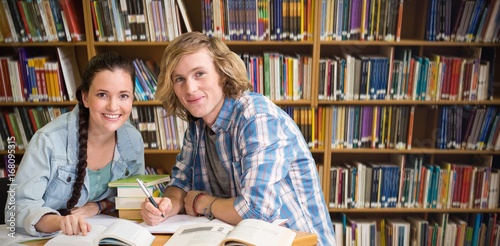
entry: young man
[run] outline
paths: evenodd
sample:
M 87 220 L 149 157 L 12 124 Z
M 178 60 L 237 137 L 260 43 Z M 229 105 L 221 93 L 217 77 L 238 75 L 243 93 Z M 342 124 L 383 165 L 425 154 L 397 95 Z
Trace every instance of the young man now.
M 294 230 L 310 232 L 317 234 L 320 245 L 335 245 L 333 229 L 321 189 L 314 159 L 297 125 L 286 113 L 262 95 L 251 92 L 252 86 L 248 79 L 245 66 L 242 60 L 221 41 L 214 37 L 208 37 L 196 31 L 178 36 L 164 51 L 156 96 L 163 104 L 168 114 L 177 116 L 189 122 L 182 149 L 172 170 L 172 179 L 165 193 L 165 198 L 157 199 L 158 209 L 148 202 L 142 203 L 142 216 L 145 222 L 154 225 L 168 217 L 180 213 L 186 213 L 193 216 L 204 215 L 210 218 L 216 218 L 235 225 L 243 219 L 254 218 L 272 222 L 277 219 L 287 219 L 286 226 Z

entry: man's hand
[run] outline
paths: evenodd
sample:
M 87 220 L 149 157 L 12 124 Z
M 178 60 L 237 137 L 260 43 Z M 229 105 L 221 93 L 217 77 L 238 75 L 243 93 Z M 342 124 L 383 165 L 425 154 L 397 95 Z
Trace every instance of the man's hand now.
M 169 198 L 163 197 L 165 198 L 160 198 L 154 197 L 155 200 L 158 205 L 157 209 L 146 197 L 143 203 L 141 205 L 141 214 L 143 221 L 147 223 L 149 225 L 156 225 L 163 221 L 163 220 L 167 218 L 167 215 L 171 214 L 172 206 L 171 200 Z M 163 213 L 164 217 L 161 217 Z

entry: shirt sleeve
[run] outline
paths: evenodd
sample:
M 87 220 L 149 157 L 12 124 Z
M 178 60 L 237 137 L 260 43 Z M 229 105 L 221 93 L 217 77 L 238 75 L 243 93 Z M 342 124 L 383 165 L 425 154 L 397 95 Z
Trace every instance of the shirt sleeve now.
M 33 236 L 42 236 L 54 234 L 55 233 L 44 233 L 36 231 L 35 226 L 43 215 L 51 213 L 60 215 L 57 211 L 48 207 L 43 207 L 44 203 L 43 196 L 47 188 L 51 168 L 50 163 L 52 151 L 54 147 L 48 137 L 42 133 L 36 133 L 31 140 L 31 144 L 27 148 L 19 167 L 14 181 L 10 187 L 12 194 L 15 194 L 15 203 L 12 207 L 6 206 L 6 220 L 14 211 L 16 220 L 16 228 L 20 229 Z M 10 207 L 14 210 L 9 210 Z
M 291 139 L 290 135 L 286 133 L 288 126 L 283 123 L 278 117 L 270 114 L 259 114 L 242 123 L 237 145 L 233 146 L 241 149 L 241 163 L 235 163 L 232 165 L 241 165 L 241 173 L 236 175 L 240 175 L 241 183 L 241 196 L 237 197 L 235 204 L 235 209 L 243 219 L 250 218 L 258 218 L 268 221 L 272 221 L 280 216 L 280 210 L 283 200 L 281 196 L 294 191 L 282 189 L 287 185 L 283 184 L 290 168 L 290 164 L 294 155 L 293 149 L 289 148 L 296 140 Z
M 175 186 L 187 192 L 192 189 L 193 175 L 193 153 L 194 149 L 193 142 L 193 137 L 192 135 L 196 128 L 193 123 L 191 123 L 185 133 L 182 148 L 180 152 L 176 157 L 176 162 L 172 169 L 171 181 L 169 182 L 168 186 Z

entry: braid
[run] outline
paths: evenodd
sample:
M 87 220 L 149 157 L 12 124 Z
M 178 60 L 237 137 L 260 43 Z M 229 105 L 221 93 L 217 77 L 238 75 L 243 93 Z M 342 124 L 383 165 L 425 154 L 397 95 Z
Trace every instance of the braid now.
M 78 156 L 77 173 L 77 177 L 73 186 L 73 189 L 71 197 L 67 202 L 67 208 L 64 210 L 60 210 L 61 215 L 66 215 L 71 214 L 71 210 L 77 203 L 81 195 L 81 191 L 84 181 L 86 175 L 87 161 L 87 147 L 89 119 L 89 113 L 88 109 L 84 106 L 82 102 L 78 102 L 79 112 L 79 149 Z

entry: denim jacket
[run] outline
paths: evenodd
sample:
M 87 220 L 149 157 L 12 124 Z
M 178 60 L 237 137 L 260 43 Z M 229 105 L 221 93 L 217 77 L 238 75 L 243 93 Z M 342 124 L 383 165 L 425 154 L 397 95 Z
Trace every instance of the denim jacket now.
M 20 164 L 14 181 L 10 188 L 15 189 L 14 193 L 16 198 L 14 207 L 16 217 L 16 230 L 35 236 L 43 236 L 48 234 L 36 231 L 35 226 L 43 215 L 50 213 L 59 214 L 56 210 L 65 208 L 68 200 L 71 196 L 72 189 L 77 175 L 78 151 L 78 106 L 72 111 L 62 115 L 39 130 L 33 136 Z M 143 142 L 140 132 L 129 123 L 125 124 L 117 130 L 117 142 L 111 168 L 111 181 L 137 174 L 144 174 L 144 151 Z M 85 177 L 80 199 L 75 207 L 79 207 L 89 202 L 89 178 L 87 173 Z M 108 189 L 104 194 L 96 198 L 96 202 L 106 198 L 113 200 L 116 193 L 116 189 Z M 8 210 L 9 206 L 5 207 L 6 216 L 13 212 Z

